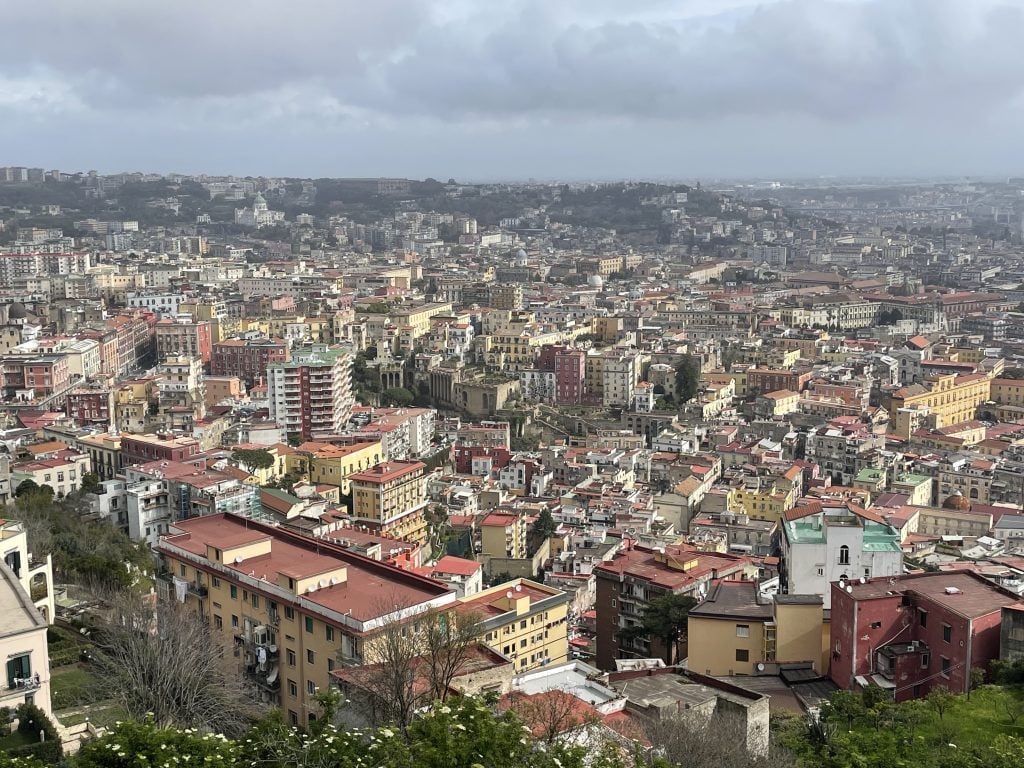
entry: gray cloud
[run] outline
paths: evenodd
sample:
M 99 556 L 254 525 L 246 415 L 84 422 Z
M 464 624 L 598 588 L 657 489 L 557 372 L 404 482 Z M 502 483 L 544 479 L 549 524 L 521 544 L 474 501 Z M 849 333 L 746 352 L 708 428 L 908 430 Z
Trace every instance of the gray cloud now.
M 1020 72 L 1024 70 L 1024 0 L 636 0 L 317 0 L 180 0 L 175 3 L 55 0 L 8 4 L 0 56 L 0 136 L 11 152 L 54 153 L 59 142 L 61 151 L 100 152 L 122 164 L 149 152 L 159 166 L 188 157 L 195 163 L 246 162 L 246 150 L 265 164 L 268 144 L 280 162 L 306 163 L 315 147 L 323 161 L 378 163 L 434 152 L 439 171 L 474 150 L 499 170 L 502 152 L 537 158 L 540 169 L 586 176 L 595 162 L 611 167 L 608 147 L 638 167 L 664 157 L 728 157 L 753 164 L 762 152 L 801 160 L 800 150 L 878 159 L 879 165 L 925 147 L 959 149 L 963 158 L 979 157 L 978 136 L 1007 137 L 1022 126 Z M 651 144 L 638 150 L 620 145 L 642 135 Z M 92 134 L 129 137 L 128 142 L 104 142 Z M 1015 162 L 1015 144 L 1004 157 Z M 519 158 L 509 168 L 524 170 Z

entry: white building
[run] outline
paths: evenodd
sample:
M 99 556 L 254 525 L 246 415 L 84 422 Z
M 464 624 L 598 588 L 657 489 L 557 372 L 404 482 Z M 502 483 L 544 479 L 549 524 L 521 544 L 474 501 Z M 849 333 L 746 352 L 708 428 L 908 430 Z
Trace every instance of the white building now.
M 36 559 L 28 550 L 27 535 L 22 524 L 17 521 L 1 521 L 0 526 L 0 554 L 5 565 L 10 569 L 27 595 L 34 596 L 31 600 L 33 604 L 47 621 L 52 622 L 54 615 L 54 604 L 52 562 L 50 554 Z M 3 621 L 0 621 L 0 637 L 3 633 Z M 6 618 L 4 611 L 0 609 L 0 617 Z
M 0 615 L 3 619 L 0 629 L 0 655 L 6 662 L 3 684 L 0 688 L 0 708 L 13 708 L 23 703 L 34 704 L 47 714 L 51 715 L 50 692 L 50 678 L 47 641 L 47 622 L 37 609 L 21 581 L 11 568 L 0 564 Z
M 235 209 L 235 223 L 242 226 L 259 228 L 260 227 L 271 226 L 283 222 L 285 217 L 284 212 L 269 209 L 266 201 L 261 194 L 257 193 L 251 208 L 245 208 Z
M 605 354 L 602 367 L 603 389 L 603 405 L 608 406 L 620 406 L 629 407 L 634 404 L 635 387 L 639 380 L 642 360 L 640 355 L 635 352 L 611 352 Z
M 520 384 L 523 398 L 528 401 L 535 401 L 545 403 L 555 403 L 555 372 L 538 369 L 526 369 L 519 371 Z
M 830 583 L 879 577 L 897 577 L 903 574 L 903 556 L 898 532 L 872 513 L 853 506 L 822 507 L 813 504 L 806 507 L 807 514 L 800 518 L 801 506 L 791 510 L 782 526 L 783 583 L 787 594 L 822 595 L 825 609 L 830 608 Z

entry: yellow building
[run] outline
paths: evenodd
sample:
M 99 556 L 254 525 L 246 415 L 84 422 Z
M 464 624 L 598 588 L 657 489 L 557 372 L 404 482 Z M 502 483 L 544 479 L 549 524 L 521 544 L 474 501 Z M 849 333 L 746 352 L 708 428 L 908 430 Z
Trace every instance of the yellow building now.
M 249 443 L 233 445 L 233 450 L 243 450 L 266 451 L 274 460 L 272 467 L 251 469 L 247 467 L 240 467 L 253 476 L 260 486 L 266 485 L 288 473 L 294 467 L 289 464 L 289 459 L 295 455 L 294 450 L 288 446 L 280 443 L 267 445 Z
M 184 603 L 207 619 L 214 637 L 226 648 L 238 649 L 238 667 L 257 699 L 281 708 L 287 722 L 304 727 L 320 713 L 315 700 L 318 691 L 328 689 L 334 669 L 363 663 L 365 648 L 381 627 L 420 611 L 456 606 L 456 596 L 446 585 L 349 552 L 340 546 L 232 515 L 212 515 L 178 522 L 173 533 L 162 537 L 157 547 L 165 566 L 157 581 L 164 597 Z
M 460 608 L 479 617 L 481 638 L 488 646 L 512 660 L 516 674 L 545 666 L 568 662 L 567 609 L 572 596 L 556 588 L 524 579 L 515 579 L 462 599 Z
M 411 328 L 413 338 L 418 338 L 430 332 L 431 320 L 434 316 L 450 314 L 453 309 L 452 303 L 428 303 L 412 307 L 403 307 L 392 310 L 388 313 L 393 325 L 397 327 L 407 326 Z
M 369 441 L 346 446 L 323 443 L 309 442 L 301 445 L 295 450 L 307 458 L 306 473 L 310 483 L 339 486 L 342 494 L 348 494 L 350 490 L 350 476 L 380 464 L 384 458 L 382 444 L 378 441 Z
M 480 522 L 481 542 L 481 554 L 486 558 L 506 558 L 519 559 L 527 557 L 527 526 L 524 516 L 516 513 L 494 512 L 486 517 Z
M 935 429 L 972 420 L 978 406 L 990 399 L 991 379 L 985 374 L 969 374 L 965 375 L 945 374 L 931 377 L 922 384 L 917 384 L 902 388 L 893 394 L 890 412 L 893 417 L 895 435 L 908 439 L 913 432 L 929 421 Z
M 806 664 L 821 675 L 828 670 L 829 625 L 824 620 L 821 595 L 777 595 L 773 598 L 760 596 L 756 582 L 738 581 L 721 581 L 711 588 L 710 596 L 690 611 L 688 622 L 688 666 L 691 671 L 715 676 L 776 673 L 782 664 Z
M 427 505 L 426 494 L 426 465 L 417 461 L 399 461 L 395 460 L 378 464 L 368 469 L 349 476 L 352 501 L 352 517 L 360 523 L 368 526 L 375 531 L 392 538 L 404 539 L 421 544 L 425 543 L 428 532 L 424 512 Z
M 999 404 L 1004 405 L 1011 405 L 1024 407 L 1024 379 L 1012 379 L 996 378 L 991 381 L 990 392 L 990 399 Z

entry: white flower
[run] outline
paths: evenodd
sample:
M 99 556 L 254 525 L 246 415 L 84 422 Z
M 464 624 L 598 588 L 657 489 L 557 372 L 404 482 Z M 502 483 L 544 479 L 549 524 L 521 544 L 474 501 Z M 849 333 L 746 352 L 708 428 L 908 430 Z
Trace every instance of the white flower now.
M 457 723 L 454 727 L 465 732 L 466 728 L 462 723 Z
M 380 731 L 382 736 L 386 738 L 390 738 L 394 736 L 394 732 L 389 729 L 385 728 Z
M 452 712 L 451 708 L 447 706 L 442 706 L 439 711 L 443 714 L 448 714 Z

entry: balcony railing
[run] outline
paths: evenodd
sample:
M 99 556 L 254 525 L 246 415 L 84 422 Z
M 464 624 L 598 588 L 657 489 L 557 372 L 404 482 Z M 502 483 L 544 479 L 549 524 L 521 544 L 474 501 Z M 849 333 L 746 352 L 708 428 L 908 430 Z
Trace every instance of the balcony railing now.
M 38 673 L 31 676 L 23 678 L 15 677 L 9 681 L 8 690 L 22 690 L 29 691 L 38 689 L 41 685 L 41 680 Z

